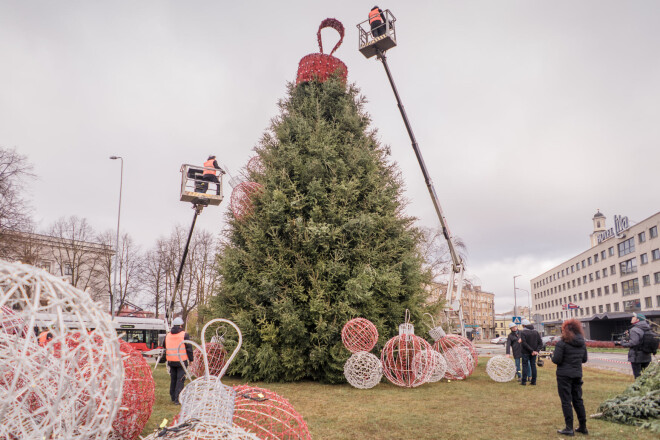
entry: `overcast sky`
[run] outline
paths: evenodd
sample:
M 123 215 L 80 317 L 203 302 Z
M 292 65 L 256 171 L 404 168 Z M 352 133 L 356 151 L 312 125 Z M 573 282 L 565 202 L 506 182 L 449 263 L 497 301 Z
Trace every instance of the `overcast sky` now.
M 121 227 L 146 248 L 177 224 L 189 225 L 193 213 L 188 204 L 178 201 L 181 163 L 200 163 L 211 153 L 234 172 L 245 164 L 285 94 L 286 82 L 294 80 L 299 59 L 318 50 L 315 34 L 322 19 L 334 16 L 347 28 L 344 43 L 335 54 L 348 65 L 349 80 L 361 88 L 382 142 L 389 145 L 405 179 L 408 210 L 424 227 L 439 225 L 382 65 L 374 59 L 367 60 L 358 52 L 356 24 L 365 19 L 374 0 L 250 2 L 196 1 L 1 1 L 0 7 L 0 146 L 15 148 L 32 162 L 38 177 L 27 190 L 42 228 L 63 216 L 85 216 L 98 231 L 116 228 L 120 164 L 107 158 L 114 154 L 124 157 Z M 660 2 L 656 0 L 479 1 L 457 0 L 380 3 L 394 12 L 399 46 L 388 52 L 388 61 L 453 234 L 462 237 L 468 248 L 468 273 L 480 280 L 484 290 L 496 293 L 497 312 L 513 306 L 513 276 L 520 274 L 516 285 L 530 291 L 530 279 L 588 248 L 593 214 L 600 208 L 611 226 L 614 213 L 639 221 L 659 211 L 660 107 Z M 231 189 L 227 186 L 222 207 L 205 209 L 197 225 L 220 232 Z M 334 29 L 323 30 L 326 54 L 338 40 Z M 518 303 L 527 304 L 527 293 L 521 290 Z

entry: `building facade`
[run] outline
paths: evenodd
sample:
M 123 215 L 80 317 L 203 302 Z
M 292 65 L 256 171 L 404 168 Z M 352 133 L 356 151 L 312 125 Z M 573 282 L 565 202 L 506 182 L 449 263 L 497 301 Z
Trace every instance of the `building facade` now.
M 468 336 L 474 339 L 489 339 L 494 337 L 495 329 L 494 294 L 489 292 L 482 291 L 480 286 L 467 285 L 463 287 L 461 297 L 463 316 Z M 431 302 L 446 298 L 447 284 L 441 283 L 433 283 L 430 287 L 430 294 L 427 300 Z M 457 314 L 451 313 L 452 326 L 455 328 L 460 328 Z M 452 302 L 456 301 L 456 286 L 454 286 L 454 291 L 452 295 Z
M 653 322 L 660 322 L 660 239 L 657 232 L 660 227 L 660 212 L 634 225 L 624 216 L 614 216 L 614 226 L 607 228 L 606 217 L 598 211 L 593 218 L 593 231 L 590 236 L 591 248 L 531 280 L 532 298 L 532 314 L 546 334 L 559 334 L 559 328 L 563 320 L 573 318 L 582 320 L 586 338 L 598 340 L 611 340 L 628 329 L 633 312 L 642 312 Z

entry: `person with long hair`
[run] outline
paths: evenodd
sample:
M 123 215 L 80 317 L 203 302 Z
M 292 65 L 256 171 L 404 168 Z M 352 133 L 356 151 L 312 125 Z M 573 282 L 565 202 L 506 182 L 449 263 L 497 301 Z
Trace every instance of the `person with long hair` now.
M 552 358 L 553 363 L 557 364 L 557 386 L 565 422 L 565 428 L 556 432 L 568 436 L 573 436 L 577 432 L 587 435 L 586 413 L 582 397 L 582 389 L 583 381 L 582 364 L 587 362 L 588 356 L 581 322 L 575 319 L 563 321 L 561 339 L 556 345 Z M 573 430 L 573 408 L 577 414 L 579 425 L 578 429 Z

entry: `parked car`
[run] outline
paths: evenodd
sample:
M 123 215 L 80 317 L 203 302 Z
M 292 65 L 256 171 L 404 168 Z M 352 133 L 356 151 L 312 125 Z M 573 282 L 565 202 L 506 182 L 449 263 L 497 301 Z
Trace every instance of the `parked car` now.
M 552 346 L 556 345 L 556 342 L 561 338 L 558 336 L 543 336 L 542 338 L 543 348 L 542 346 L 542 351 L 546 350 L 548 345 Z
M 506 343 L 506 339 L 508 339 L 504 336 L 501 336 L 493 339 L 491 339 L 490 343 L 495 344 L 502 344 L 502 345 Z

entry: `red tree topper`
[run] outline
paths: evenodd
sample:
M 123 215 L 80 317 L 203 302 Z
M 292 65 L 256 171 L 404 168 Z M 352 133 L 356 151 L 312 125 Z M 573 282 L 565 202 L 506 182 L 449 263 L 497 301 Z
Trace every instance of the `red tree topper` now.
M 374 324 L 370 321 L 364 318 L 354 318 L 346 323 L 341 332 L 342 341 L 345 346 L 350 352 L 354 353 L 358 351 L 363 351 L 370 352 L 378 341 L 378 331 Z
M 321 22 L 317 34 L 317 38 L 319 45 L 320 53 L 315 53 L 307 55 L 300 60 L 297 75 L 296 84 L 316 80 L 320 82 L 324 82 L 333 74 L 338 73 L 345 83 L 347 79 L 347 67 L 342 61 L 332 55 L 342 43 L 344 35 L 344 28 L 341 22 L 333 18 L 327 18 Z M 339 32 L 340 38 L 329 55 L 323 53 L 323 48 L 321 36 L 321 30 L 327 27 L 333 28 Z
M 233 419 L 233 423 L 247 431 L 256 434 L 261 440 L 291 440 L 295 439 L 306 440 L 311 438 L 308 428 L 302 417 L 293 407 L 288 400 L 269 390 L 245 385 L 235 386 L 236 395 Z
M 234 188 L 231 195 L 230 207 L 236 219 L 240 220 L 251 212 L 252 208 L 252 197 L 264 187 L 260 184 L 255 182 L 242 182 Z

